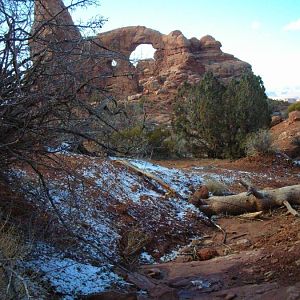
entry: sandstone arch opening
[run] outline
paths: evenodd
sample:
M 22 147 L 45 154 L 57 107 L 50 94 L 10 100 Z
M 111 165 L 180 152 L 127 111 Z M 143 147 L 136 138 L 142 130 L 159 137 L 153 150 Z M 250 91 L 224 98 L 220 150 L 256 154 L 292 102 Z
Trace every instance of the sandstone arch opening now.
M 140 60 L 153 59 L 154 59 L 154 54 L 156 50 L 151 44 L 141 44 L 137 46 L 135 50 L 131 53 L 130 58 L 131 63 L 135 66 L 137 66 L 137 65 Z

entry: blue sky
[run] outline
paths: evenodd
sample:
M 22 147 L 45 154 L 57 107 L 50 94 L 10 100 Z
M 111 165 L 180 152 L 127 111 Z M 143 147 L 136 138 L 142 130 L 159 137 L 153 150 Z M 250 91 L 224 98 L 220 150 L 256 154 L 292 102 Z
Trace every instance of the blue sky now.
M 266 88 L 269 93 L 274 92 L 281 97 L 300 96 L 300 0 L 180 0 L 157 0 L 147 1 L 125 0 L 100 0 L 101 5 L 85 11 L 77 11 L 76 16 L 84 17 L 99 14 L 108 19 L 101 31 L 106 31 L 126 26 L 137 25 L 143 25 L 167 34 L 172 31 L 178 29 L 188 38 L 195 37 L 200 38 L 209 33 L 222 43 L 222 50 L 250 63 L 254 72 L 262 77 Z

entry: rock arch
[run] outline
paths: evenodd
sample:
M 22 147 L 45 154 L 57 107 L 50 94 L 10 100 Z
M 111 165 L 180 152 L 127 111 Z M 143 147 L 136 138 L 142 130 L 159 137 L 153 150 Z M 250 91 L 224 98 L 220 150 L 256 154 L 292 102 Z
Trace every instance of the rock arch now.
M 197 83 L 206 71 L 210 71 L 226 83 L 231 77 L 238 77 L 247 72 L 251 72 L 251 66 L 229 54 L 223 53 L 221 49 L 221 43 L 208 35 L 200 39 L 196 38 L 187 39 L 178 29 L 168 34 L 163 34 L 156 30 L 142 26 L 129 26 L 98 34 L 97 36 L 82 40 L 80 33 L 75 27 L 69 26 L 70 30 L 53 32 L 50 36 L 47 27 L 41 33 L 46 41 L 52 38 L 60 40 L 76 39 L 81 43 L 78 48 L 86 49 L 97 57 L 79 65 L 74 65 L 78 67 L 77 73 L 83 74 L 93 72 L 100 78 L 98 84 L 106 88 L 117 98 L 124 100 L 127 96 L 138 95 L 145 95 L 149 98 L 155 100 L 166 111 L 166 115 L 171 115 L 170 101 L 180 85 L 186 82 L 193 84 Z M 40 5 L 41 1 L 36 0 L 35 19 L 33 26 L 33 32 L 46 19 L 57 14 L 57 10 L 63 7 L 63 0 L 48 0 L 46 10 Z M 153 61 L 141 61 L 136 68 L 131 64 L 129 59 L 130 55 L 139 44 L 151 44 L 156 51 Z M 70 14 L 65 10 L 56 21 L 64 25 L 73 24 Z M 32 42 L 31 47 L 33 53 L 35 46 Z M 117 62 L 116 66 L 111 65 L 113 60 Z M 66 41 L 63 45 L 68 46 Z
M 164 48 L 163 35 L 159 32 L 155 30 L 148 28 L 144 26 L 129 26 L 98 34 L 96 38 L 99 43 L 108 47 L 112 50 L 123 54 L 129 57 L 131 53 L 135 50 L 135 48 L 141 44 L 150 44 L 156 49 L 160 49 Z
M 156 49 L 151 45 L 153 44 L 139 44 L 135 49 L 130 55 L 130 60 L 135 66 L 142 61 L 149 60 L 155 60 L 154 56 L 155 54 Z

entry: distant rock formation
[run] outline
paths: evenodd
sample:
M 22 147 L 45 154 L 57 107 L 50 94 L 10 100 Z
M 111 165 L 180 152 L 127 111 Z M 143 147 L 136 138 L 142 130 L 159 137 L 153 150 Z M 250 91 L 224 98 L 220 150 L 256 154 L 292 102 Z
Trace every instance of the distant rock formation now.
M 80 41 L 82 38 L 80 33 L 78 29 L 74 24 L 72 18 L 64 4 L 62 0 L 35 0 L 34 18 L 34 22 L 31 30 L 33 35 L 33 36 L 37 35 L 37 39 L 34 40 L 37 42 L 31 42 L 31 48 L 32 54 L 36 53 L 47 47 L 49 43 L 53 42 L 60 43 L 66 42 L 64 46 L 68 46 L 67 42 L 71 43 L 71 41 L 76 42 Z
M 167 122 L 170 118 L 172 100 L 179 86 L 186 82 L 193 84 L 198 83 L 205 72 L 210 71 L 217 77 L 225 82 L 231 78 L 240 76 L 244 73 L 251 71 L 251 65 L 221 51 L 221 43 L 208 35 L 199 39 L 195 38 L 187 39 L 179 30 L 173 31 L 167 35 L 143 26 L 133 26 L 116 29 L 108 32 L 101 33 L 94 37 L 83 39 L 75 26 L 66 27 L 58 25 L 57 30 L 52 30 L 50 35 L 46 28 L 38 34 L 44 36 L 44 41 L 50 41 L 55 38 L 64 42 L 66 46 L 73 39 L 80 42 L 82 48 L 89 48 L 92 54 L 97 54 L 97 58 L 90 58 L 85 62 L 81 63 L 79 72 L 86 72 L 83 67 L 93 65 L 92 70 L 98 78 L 98 85 L 105 88 L 118 99 L 136 101 L 145 95 L 148 99 L 148 115 L 159 122 Z M 61 25 L 73 25 L 72 19 L 61 0 L 35 0 L 35 21 L 33 27 L 33 32 L 45 21 L 57 16 L 53 21 Z M 151 44 L 156 50 L 153 59 L 140 60 L 135 67 L 128 58 L 139 44 Z M 31 49 L 38 49 L 38 46 L 33 43 Z

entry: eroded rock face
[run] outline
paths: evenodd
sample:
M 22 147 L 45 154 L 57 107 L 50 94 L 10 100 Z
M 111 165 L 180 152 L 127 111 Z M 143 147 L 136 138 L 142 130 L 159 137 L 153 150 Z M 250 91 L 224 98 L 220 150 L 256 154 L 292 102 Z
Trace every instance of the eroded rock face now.
M 276 125 L 271 128 L 271 133 L 273 140 L 273 147 L 285 153 L 289 156 L 293 158 L 300 158 L 300 148 L 299 144 L 300 136 L 300 111 L 294 111 L 289 114 L 288 119 Z
M 205 72 L 210 71 L 217 77 L 225 82 L 234 77 L 239 77 L 243 73 L 251 71 L 251 65 L 221 51 L 221 43 L 208 35 L 200 39 L 194 38 L 188 39 L 178 30 L 173 31 L 167 35 L 143 26 L 130 26 L 98 34 L 97 36 L 82 40 L 81 47 L 90 49 L 92 54 L 97 54 L 97 59 L 89 60 L 88 64 L 94 64 L 93 73 L 102 75 L 97 84 L 106 88 L 116 97 L 121 100 L 127 99 L 136 101 L 146 95 L 151 103 L 148 108 L 148 115 L 160 122 L 167 122 L 170 118 L 172 100 L 179 86 L 186 82 L 193 84 L 198 83 Z M 39 23 L 44 19 L 48 19 L 50 15 L 55 15 L 63 6 L 63 2 L 59 0 L 52 0 L 48 1 L 36 0 L 35 17 L 35 22 L 33 29 L 37 28 Z M 139 44 L 151 44 L 156 50 L 153 59 L 141 60 L 135 67 L 128 58 Z M 79 31 L 72 27 L 67 33 L 57 31 L 51 32 L 62 37 L 72 37 L 78 40 L 81 37 Z M 66 25 L 74 23 L 68 12 L 64 11 L 59 17 L 58 22 Z M 41 2 L 47 3 L 46 8 L 41 6 Z M 132 95 L 141 95 L 138 98 Z M 45 35 L 49 33 L 45 30 Z
M 186 81 L 193 84 L 198 82 L 206 71 L 212 71 L 218 77 L 224 80 L 234 77 L 239 77 L 243 72 L 251 70 L 251 66 L 248 64 L 239 60 L 232 55 L 223 53 L 220 49 L 222 44 L 212 37 L 208 35 L 198 40 L 197 38 L 187 39 L 179 30 L 173 31 L 169 35 L 162 34 L 156 31 L 143 26 L 132 26 L 118 29 L 104 33 L 99 34 L 96 38 L 99 43 L 110 49 L 122 54 L 127 60 L 118 59 L 118 64 L 115 68 L 115 72 L 121 71 L 125 72 L 133 71 L 137 77 L 140 90 L 145 93 L 156 94 L 160 89 L 173 90 Z M 128 67 L 129 56 L 139 44 L 151 44 L 156 50 L 154 55 L 154 59 L 140 60 L 135 69 Z
M 81 40 L 81 35 L 78 29 L 74 24 L 71 16 L 65 6 L 62 0 L 35 0 L 34 21 L 32 29 L 32 33 L 37 36 L 38 42 L 36 43 L 31 43 L 31 50 L 34 55 L 39 51 L 41 51 L 46 48 L 48 43 L 52 41 L 56 41 L 62 43 L 66 40 L 65 47 L 70 47 L 73 40 L 73 44 Z

